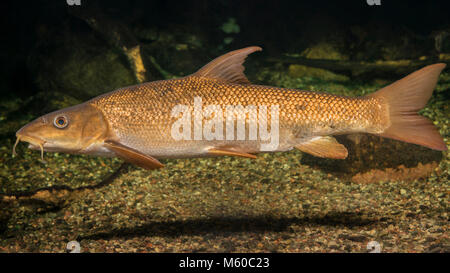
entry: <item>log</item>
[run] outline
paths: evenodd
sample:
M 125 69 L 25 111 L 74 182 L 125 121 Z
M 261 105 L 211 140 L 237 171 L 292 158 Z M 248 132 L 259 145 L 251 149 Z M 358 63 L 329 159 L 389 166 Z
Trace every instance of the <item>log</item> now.
M 318 59 L 312 59 L 301 57 L 282 56 L 277 58 L 268 58 L 267 62 L 274 62 L 286 64 L 296 64 L 329 70 L 334 72 L 351 76 L 360 76 L 364 74 L 377 75 L 405 75 L 430 64 L 439 63 L 443 63 L 450 64 L 450 60 L 442 60 L 435 57 L 433 58 L 429 57 L 422 60 L 408 60 L 386 61 L 367 62 L 349 61 L 336 60 Z

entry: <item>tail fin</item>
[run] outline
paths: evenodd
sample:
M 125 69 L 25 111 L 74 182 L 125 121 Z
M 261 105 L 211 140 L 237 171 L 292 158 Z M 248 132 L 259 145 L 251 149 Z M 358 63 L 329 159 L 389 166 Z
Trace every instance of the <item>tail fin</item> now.
M 440 63 L 427 66 L 381 89 L 374 93 L 369 95 L 369 97 L 382 98 L 384 102 L 388 104 L 390 122 L 390 126 L 379 136 L 390 138 L 420 145 L 436 150 L 447 150 L 447 147 L 437 129 L 430 120 L 422 116 L 418 115 L 418 111 L 424 107 L 431 96 L 441 71 L 445 68 L 446 64 Z

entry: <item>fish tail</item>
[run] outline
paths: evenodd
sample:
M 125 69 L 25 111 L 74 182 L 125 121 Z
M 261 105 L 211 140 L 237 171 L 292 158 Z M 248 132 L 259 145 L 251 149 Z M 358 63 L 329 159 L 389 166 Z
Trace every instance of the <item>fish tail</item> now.
M 389 114 L 389 126 L 379 135 L 383 137 L 390 138 L 406 142 L 421 145 L 436 150 L 447 150 L 447 146 L 440 135 L 437 129 L 430 120 L 422 116 L 418 115 L 418 111 L 424 107 L 431 96 L 437 82 L 440 73 L 445 68 L 446 64 L 442 63 L 427 66 L 383 88 L 367 96 L 381 99 L 387 107 Z

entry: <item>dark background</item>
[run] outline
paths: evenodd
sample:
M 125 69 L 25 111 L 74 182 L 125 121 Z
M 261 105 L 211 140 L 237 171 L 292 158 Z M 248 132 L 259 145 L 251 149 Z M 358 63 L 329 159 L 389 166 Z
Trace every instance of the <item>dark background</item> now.
M 226 51 L 250 45 L 260 45 L 265 51 L 253 59 L 257 60 L 269 56 L 276 57 L 286 53 L 298 53 L 313 44 L 322 41 L 334 43 L 353 60 L 413 59 L 422 56 L 436 56 L 441 53 L 450 51 L 449 37 L 444 35 L 444 42 L 442 48 L 436 49 L 436 36 L 449 31 L 450 11 L 448 1 L 382 1 L 380 6 L 369 6 L 366 0 L 350 1 L 219 1 L 202 0 L 194 1 L 155 0 L 151 1 L 93 1 L 81 0 L 81 6 L 69 6 L 65 0 L 53 1 L 14 1 L 2 2 L 2 15 L 1 72 L 2 76 L 1 87 L 3 99 L 14 97 L 26 98 L 41 92 L 66 92 L 82 100 L 127 82 L 120 81 L 102 90 L 85 92 L 79 88 L 61 83 L 65 79 L 59 79 L 58 70 L 73 48 L 77 47 L 95 57 L 109 47 L 116 51 L 119 46 L 110 40 L 116 31 L 121 34 L 122 43 L 126 45 L 140 44 L 148 47 L 144 55 L 152 55 L 161 66 L 175 75 L 183 75 L 191 73 L 213 57 Z M 227 44 L 223 42 L 228 35 L 220 28 L 230 17 L 234 18 L 240 29 L 238 33 L 231 34 L 233 41 Z M 399 47 L 398 53 L 388 57 L 380 51 L 385 44 Z M 188 43 L 188 54 L 178 54 L 172 47 L 177 43 Z M 160 79 L 161 74 L 149 67 L 147 80 Z M 86 18 L 95 18 L 101 26 L 95 30 Z M 191 35 L 196 38 L 196 46 L 191 46 L 187 41 Z M 78 41 L 88 41 L 82 45 Z M 146 66 L 149 60 L 143 59 Z M 160 37 L 170 37 L 165 40 Z

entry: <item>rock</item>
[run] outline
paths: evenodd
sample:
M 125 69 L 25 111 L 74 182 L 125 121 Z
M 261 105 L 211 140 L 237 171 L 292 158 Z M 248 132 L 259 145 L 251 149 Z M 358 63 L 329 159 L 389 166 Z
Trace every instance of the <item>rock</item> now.
M 58 93 L 64 94 L 80 100 L 85 100 L 106 92 L 125 86 L 134 84 L 136 81 L 132 70 L 128 66 L 127 61 L 122 58 L 119 53 L 108 47 L 105 43 L 94 38 L 89 34 L 82 34 L 80 33 L 72 37 L 66 37 L 57 42 L 51 41 L 47 41 L 35 49 L 36 53 L 29 59 L 28 66 L 36 74 L 36 83 L 41 91 L 48 95 Z M 49 48 L 42 53 L 40 47 L 44 47 Z
M 441 152 L 429 149 L 416 145 L 365 134 L 362 134 L 355 138 L 344 136 L 336 136 L 337 140 L 345 146 L 346 146 L 349 152 L 346 160 L 320 159 L 304 153 L 300 163 L 319 168 L 329 173 L 334 173 L 335 175 L 350 176 L 352 181 L 358 183 L 370 183 L 382 181 L 395 180 L 411 181 L 420 178 L 429 176 L 434 171 L 441 171 L 438 167 L 443 156 Z
M 320 42 L 315 44 L 315 45 L 304 50 L 299 56 L 310 59 L 317 59 L 340 60 L 349 60 L 348 56 L 340 52 L 335 45 L 325 42 Z M 293 64 L 289 66 L 289 74 L 293 77 L 299 78 L 304 77 L 312 77 L 319 78 L 325 80 L 347 81 L 350 79 L 346 76 L 334 73 L 324 69 L 309 67 L 302 65 Z
M 391 181 L 401 180 L 412 181 L 416 179 L 424 177 L 428 177 L 434 170 L 438 166 L 438 162 L 433 162 L 423 165 L 419 163 L 416 167 L 408 168 L 402 165 L 398 166 L 396 169 L 392 168 L 388 168 L 381 170 L 374 169 L 365 173 L 358 173 L 352 177 L 352 181 L 358 183 L 372 183 L 380 181 L 384 181 L 393 180 Z M 406 195 L 407 193 L 406 189 L 401 189 L 399 194 Z
M 324 42 L 320 42 L 315 45 L 304 50 L 300 55 L 307 58 L 312 59 L 318 59 L 339 60 L 347 60 L 350 58 L 349 57 L 338 50 L 337 47 L 329 43 Z

